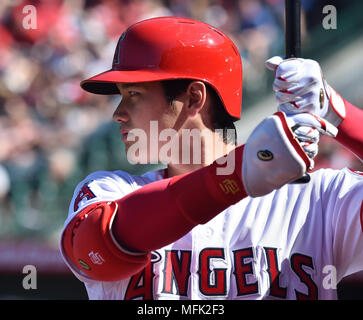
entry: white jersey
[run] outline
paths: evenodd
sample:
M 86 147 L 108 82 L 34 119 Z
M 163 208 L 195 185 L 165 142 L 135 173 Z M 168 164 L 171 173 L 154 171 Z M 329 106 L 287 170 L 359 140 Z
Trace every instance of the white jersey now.
M 199 225 L 179 240 L 152 253 L 152 260 L 142 271 L 128 279 L 112 282 L 104 282 L 91 279 L 69 261 L 62 250 L 63 258 L 79 279 L 84 282 L 90 299 L 278 299 L 337 299 L 336 284 L 345 276 L 363 269 L 363 176 L 348 169 L 340 170 L 323 169 L 311 174 L 311 182 L 304 184 L 289 184 L 262 197 L 256 198 L 248 197 L 231 206 L 204 225 Z M 139 176 L 131 175 L 121 171 L 92 173 L 76 187 L 65 226 L 81 210 L 89 204 L 101 201 L 117 199 L 149 183 L 163 178 L 163 170 Z

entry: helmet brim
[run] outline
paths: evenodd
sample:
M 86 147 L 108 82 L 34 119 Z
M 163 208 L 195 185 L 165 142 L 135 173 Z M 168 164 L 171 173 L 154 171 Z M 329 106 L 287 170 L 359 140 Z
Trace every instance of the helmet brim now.
M 116 85 L 118 83 L 135 83 L 157 81 L 176 79 L 180 79 L 183 78 L 183 75 L 175 74 L 152 70 L 123 70 L 121 71 L 109 70 L 99 74 L 88 79 L 82 81 L 80 85 L 85 91 L 96 94 L 107 95 L 118 94 L 120 93 Z M 190 75 L 188 78 L 191 79 Z

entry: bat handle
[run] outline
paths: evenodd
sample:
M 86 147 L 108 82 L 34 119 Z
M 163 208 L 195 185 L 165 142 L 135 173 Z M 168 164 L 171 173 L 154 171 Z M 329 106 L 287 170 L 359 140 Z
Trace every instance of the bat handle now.
M 289 184 L 303 184 L 308 183 L 311 179 L 310 175 L 307 173 L 305 173 L 304 176 L 300 177 L 302 178 L 297 179 L 294 181 Z
M 285 0 L 285 50 L 286 58 L 294 58 L 301 57 L 301 0 Z M 305 173 L 302 177 L 290 183 L 293 184 L 299 184 L 308 183 L 311 178 L 309 174 Z
M 301 0 L 285 0 L 285 50 L 286 58 L 301 57 Z

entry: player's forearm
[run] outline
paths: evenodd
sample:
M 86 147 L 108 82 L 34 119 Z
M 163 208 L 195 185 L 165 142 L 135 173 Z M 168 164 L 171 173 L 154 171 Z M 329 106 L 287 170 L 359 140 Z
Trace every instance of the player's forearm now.
M 345 119 L 341 122 L 338 128 L 339 130 L 336 140 L 346 147 L 361 159 L 363 160 L 363 110 L 360 109 L 353 105 L 348 101 L 344 100 L 346 113 Z
M 157 249 L 175 241 L 186 234 L 197 225 L 205 223 L 230 206 L 247 196 L 244 190 L 241 178 L 241 167 L 243 147 L 237 147 L 235 154 L 235 169 L 233 173 L 227 176 L 217 174 L 218 164 L 215 162 L 211 165 L 187 174 L 154 182 L 139 189 L 117 201 L 119 208 L 112 226 L 112 231 L 119 244 L 129 250 L 145 252 Z

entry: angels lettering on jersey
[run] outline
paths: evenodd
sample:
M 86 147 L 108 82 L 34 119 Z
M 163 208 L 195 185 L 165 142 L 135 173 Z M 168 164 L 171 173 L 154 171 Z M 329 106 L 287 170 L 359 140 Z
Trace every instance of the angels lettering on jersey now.
M 275 298 L 286 299 L 290 290 L 289 298 L 301 300 L 313 300 L 318 299 L 318 288 L 311 275 L 316 273 L 312 257 L 297 253 L 293 254 L 288 264 L 291 269 L 289 273 L 293 273 L 296 279 L 300 281 L 300 286 L 304 287 L 302 291 L 283 286 L 281 282 L 282 274 L 279 269 L 279 263 L 277 256 L 277 248 L 258 248 L 264 251 L 266 262 L 266 268 L 265 272 L 269 279 L 269 292 L 262 295 L 260 277 L 255 273 L 254 258 L 255 248 L 250 247 L 233 251 L 233 268 L 212 268 L 212 260 L 225 260 L 225 248 L 205 248 L 199 255 L 199 264 L 196 277 L 198 277 L 197 286 L 194 290 L 196 294 L 210 298 L 224 298 L 233 299 L 252 296 L 268 298 Z M 141 271 L 130 278 L 123 300 L 142 299 L 151 300 L 156 298 L 155 296 L 172 299 L 191 299 L 191 264 L 192 250 L 162 250 L 161 253 L 154 251 L 151 262 Z M 327 274 L 325 290 L 336 289 L 334 274 Z M 163 264 L 161 274 L 156 274 L 156 264 Z M 236 290 L 230 291 L 230 286 L 235 286 Z M 159 282 L 157 290 L 155 287 L 155 282 Z M 233 283 L 229 283 L 229 275 Z

